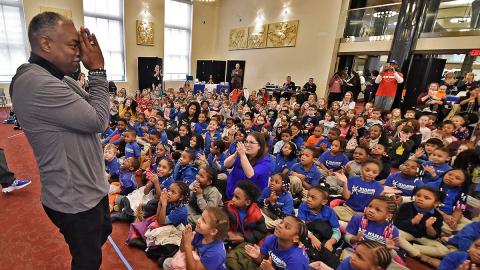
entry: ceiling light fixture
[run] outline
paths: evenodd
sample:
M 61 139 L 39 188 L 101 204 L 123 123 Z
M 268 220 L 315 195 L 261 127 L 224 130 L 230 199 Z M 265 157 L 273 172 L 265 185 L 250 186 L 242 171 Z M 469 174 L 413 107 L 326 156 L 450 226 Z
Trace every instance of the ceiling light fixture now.
M 395 11 L 380 11 L 373 13 L 373 17 L 380 18 L 388 18 L 398 15 L 399 13 Z
M 450 21 L 452 23 L 459 23 L 457 24 L 464 23 L 469 23 L 471 22 L 471 18 L 469 17 L 457 17 L 455 18 L 451 18 Z

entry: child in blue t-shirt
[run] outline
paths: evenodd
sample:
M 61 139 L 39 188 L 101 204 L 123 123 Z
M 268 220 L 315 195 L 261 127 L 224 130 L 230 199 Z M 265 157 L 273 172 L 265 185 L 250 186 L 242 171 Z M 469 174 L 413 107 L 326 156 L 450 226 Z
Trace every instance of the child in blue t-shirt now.
M 141 153 L 141 149 L 139 145 L 137 144 L 136 139 L 136 132 L 133 130 L 128 130 L 123 133 L 124 140 L 126 144 L 125 147 L 125 158 L 128 158 L 133 157 L 138 159 L 140 157 Z
M 322 153 L 330 149 L 331 145 L 333 141 L 339 139 L 341 135 L 341 131 L 337 128 L 331 128 L 328 132 L 327 137 L 319 141 L 318 142 L 315 146 L 316 147 L 318 147 L 321 153 Z
M 475 240 L 467 251 L 461 251 L 453 252 L 447 255 L 442 261 L 437 269 L 440 270 L 448 270 L 455 269 L 464 270 L 462 269 L 469 270 L 467 269 L 477 270 L 478 268 L 474 266 L 480 265 L 480 237 Z
M 186 149 L 188 149 L 192 150 L 195 154 L 195 159 L 197 159 L 201 158 L 204 154 L 204 141 L 203 137 L 199 134 L 193 133 L 191 136 L 189 143 L 189 147 Z
M 168 191 L 164 189 L 160 192 L 158 192 L 159 198 L 155 214 L 142 221 L 135 222 L 130 225 L 129 234 L 127 244 L 146 250 L 145 242 L 146 238 L 145 233 L 148 229 L 154 229 L 162 226 L 169 225 L 177 226 L 181 224 L 185 225 L 187 224 L 188 210 L 186 205 L 189 199 L 189 188 L 187 184 L 183 182 L 174 182 Z M 162 254 L 156 254 L 158 255 L 162 256 Z
M 195 232 L 192 232 L 192 227 L 188 224 L 182 234 L 182 239 L 180 247 L 180 251 L 184 252 L 185 256 L 185 269 L 197 269 L 220 270 L 226 270 L 226 251 L 223 242 L 226 239 L 229 225 L 227 215 L 223 209 L 215 207 L 207 207 L 203 212 L 196 225 Z M 163 269 L 166 270 L 171 269 L 171 259 L 166 259 L 163 264 Z M 198 255 L 199 259 L 196 259 L 193 254 L 195 250 Z
M 387 248 L 391 250 L 396 248 L 399 243 L 399 231 L 393 223 L 393 216 L 395 215 L 397 208 L 394 198 L 385 196 L 379 196 L 373 198 L 368 204 L 363 215 L 361 214 L 353 216 L 346 229 L 345 240 L 352 246 L 358 242 L 365 240 L 370 240 L 378 242 L 387 246 Z
M 472 222 L 457 233 L 447 240 L 447 244 L 455 247 L 462 251 L 467 251 L 470 246 L 473 242 L 476 239 L 480 237 L 480 222 Z
M 288 174 L 290 170 L 293 166 L 295 164 L 298 162 L 297 155 L 297 149 L 296 145 L 292 142 L 288 142 L 283 145 L 283 146 L 280 151 L 276 156 L 275 161 L 275 166 L 273 171 L 272 174 L 282 173 L 284 174 Z
M 107 144 L 104 149 L 105 168 L 108 175 L 108 177 L 109 181 L 118 179 L 118 176 L 120 172 L 120 166 L 121 168 L 120 160 L 116 157 L 117 149 L 115 145 L 111 144 Z
M 373 198 L 382 194 L 384 190 L 384 188 L 379 182 L 375 181 L 375 177 L 381 172 L 381 165 L 380 161 L 373 159 L 369 159 L 362 164 L 361 177 L 353 176 L 348 178 L 343 174 L 335 173 L 339 180 L 339 181 L 343 182 L 343 190 L 342 194 L 344 199 L 346 199 L 346 203 L 342 206 L 337 206 L 333 208 L 340 220 L 348 222 L 356 214 L 362 213 L 370 200 Z
M 167 125 L 167 121 L 164 119 L 159 119 L 156 124 L 155 126 L 157 134 L 158 133 L 160 133 L 160 142 L 165 145 L 168 144 L 168 138 L 167 134 L 165 130 L 165 128 Z
M 189 149 L 183 151 L 179 159 L 174 168 L 173 177 L 175 181 L 181 181 L 185 182 L 190 185 L 195 181 L 195 177 L 198 172 L 198 168 L 194 164 L 195 158 L 195 154 L 193 150 Z
M 262 269 L 274 269 L 276 270 L 287 269 L 310 270 L 309 259 L 303 248 L 299 246 L 299 242 L 307 236 L 307 229 L 304 223 L 295 216 L 287 216 L 282 221 L 275 229 L 274 234 L 267 237 L 261 247 L 255 246 L 249 244 L 245 246 L 245 252 L 256 264 L 261 266 Z
M 192 132 L 195 133 L 202 135 L 205 134 L 208 124 L 207 122 L 206 124 L 207 119 L 207 115 L 203 112 L 200 112 L 198 116 L 198 123 L 195 123 L 194 127 L 192 128 Z
M 226 179 L 228 172 L 224 164 L 224 162 L 227 157 L 225 153 L 226 147 L 225 142 L 222 140 L 217 140 L 212 142 L 210 146 L 210 152 L 206 160 L 209 166 L 216 170 L 218 174 L 219 178 L 219 179 L 224 180 Z
M 429 157 L 429 161 L 423 163 L 424 175 L 422 180 L 425 184 L 437 181 L 442 178 L 443 175 L 452 168 L 448 163 L 450 159 L 450 153 L 448 149 L 444 147 L 438 148 L 432 152 L 432 153 Z
M 102 141 L 102 144 L 106 144 L 111 143 L 115 145 L 117 145 L 121 142 L 123 131 L 124 133 L 127 129 L 127 121 L 124 119 L 119 119 L 117 122 L 116 129 L 108 136 Z
M 288 215 L 294 215 L 294 211 L 293 198 L 290 192 L 290 181 L 288 177 L 284 174 L 279 173 L 274 175 L 270 178 L 270 182 L 269 186 L 264 189 L 258 199 L 258 203 L 260 207 L 263 207 L 262 212 L 263 216 L 264 216 L 267 229 L 274 229 L 276 225 L 280 222 L 282 218 Z
M 422 181 L 418 177 L 420 170 L 420 165 L 417 161 L 409 159 L 399 166 L 400 172 L 393 173 L 388 176 L 383 186 L 387 186 L 395 188 L 401 191 L 402 201 L 403 203 L 411 201 L 411 198 L 415 189 L 424 185 Z
M 307 253 L 311 261 L 322 261 L 330 267 L 336 269 L 339 264 L 339 260 L 335 253 L 334 246 L 341 237 L 339 221 L 334 211 L 327 205 L 329 196 L 328 189 L 321 185 L 312 187 L 308 192 L 307 200 L 300 205 L 298 211 L 298 218 L 306 224 L 309 231 L 308 236 L 308 241 L 304 243 L 307 249 Z
M 346 145 L 346 141 L 341 138 L 332 141 L 331 145 L 330 150 L 326 151 L 322 154 L 318 160 L 318 164 L 321 174 L 326 177 L 325 181 L 334 191 L 335 189 L 337 193 L 341 193 L 342 189 L 334 173 L 343 169 L 343 167 L 347 164 L 349 160 L 347 156 L 343 153 Z
M 444 174 L 443 178 L 428 184 L 428 186 L 432 186 L 444 192 L 446 196 L 442 204 L 439 208 L 444 220 L 444 225 L 442 228 L 443 232 L 449 235 L 461 229 L 472 221 L 464 217 L 463 213 L 465 212 L 467 203 L 468 188 L 471 183 L 471 179 L 462 169 L 452 169 Z
M 391 264 L 392 258 L 389 251 L 386 246 L 378 242 L 369 240 L 363 240 L 356 245 L 354 253 L 350 256 L 344 259 L 341 264 L 336 270 L 349 270 L 382 269 L 386 269 Z
M 291 191 L 293 196 L 298 196 L 302 198 L 306 198 L 307 192 L 311 187 L 319 184 L 321 176 L 320 172 L 315 164 L 315 159 L 318 158 L 318 152 L 316 148 L 307 146 L 303 150 L 301 155 L 300 162 L 293 165 L 289 173 L 290 175 Z
M 121 168 L 119 176 L 120 188 L 121 188 L 120 195 L 125 196 L 127 195 L 137 188 L 137 183 L 135 179 L 135 175 L 134 173 L 139 167 L 139 163 L 138 159 L 131 157 L 129 157 L 124 160 L 121 166 Z
M 222 139 L 221 134 L 217 129 L 218 129 L 219 124 L 217 120 L 213 119 L 211 119 L 206 129 L 205 140 L 205 147 L 204 151 L 207 156 L 210 152 L 210 149 L 212 142 L 218 141 Z

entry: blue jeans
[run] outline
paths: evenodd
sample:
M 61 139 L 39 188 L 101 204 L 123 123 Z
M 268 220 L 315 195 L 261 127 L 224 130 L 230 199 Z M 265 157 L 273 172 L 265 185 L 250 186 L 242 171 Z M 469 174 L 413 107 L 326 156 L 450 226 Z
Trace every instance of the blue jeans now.
M 380 108 L 384 111 L 390 111 L 395 98 L 394 96 L 376 96 L 375 99 L 375 107 Z

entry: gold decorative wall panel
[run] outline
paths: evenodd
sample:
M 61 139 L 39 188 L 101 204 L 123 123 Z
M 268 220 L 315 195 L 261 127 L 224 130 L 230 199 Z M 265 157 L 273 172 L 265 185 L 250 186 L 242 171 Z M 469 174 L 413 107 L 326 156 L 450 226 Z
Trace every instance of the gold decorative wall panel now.
M 137 45 L 153 46 L 154 44 L 154 23 L 152 22 L 143 21 L 139 20 L 136 20 L 136 41 Z
M 267 47 L 290 47 L 296 45 L 297 34 L 298 30 L 299 23 L 298 19 L 293 21 L 281 22 L 269 24 L 268 26 Z
M 243 49 L 247 48 L 248 34 L 248 29 L 249 28 L 246 27 L 242 28 L 230 29 L 229 42 L 229 48 L 230 50 Z
M 268 25 L 260 25 L 262 26 L 250 27 L 248 29 L 248 39 L 247 46 L 249 49 L 252 48 L 265 48 L 266 46 L 267 39 Z

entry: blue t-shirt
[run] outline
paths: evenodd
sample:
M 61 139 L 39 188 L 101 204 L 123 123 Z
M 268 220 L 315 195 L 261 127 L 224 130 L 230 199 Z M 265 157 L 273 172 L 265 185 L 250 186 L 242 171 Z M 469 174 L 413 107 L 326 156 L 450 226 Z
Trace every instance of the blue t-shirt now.
M 289 171 L 291 169 L 294 164 L 298 162 L 298 158 L 294 158 L 290 160 L 281 155 L 281 153 L 276 154 L 275 165 L 272 175 L 279 173 L 281 173 L 286 167 Z
M 209 153 L 210 151 L 211 143 L 215 141 L 221 140 L 222 139 L 221 134 L 217 131 L 216 131 L 213 136 L 213 138 L 210 132 L 207 132 L 205 136 L 205 140 L 204 147 L 206 153 Z
M 277 194 L 277 200 L 275 205 L 277 205 L 285 215 L 294 215 L 294 211 L 293 198 L 290 192 L 284 192 L 280 194 Z M 261 204 L 266 198 L 269 198 L 272 192 L 270 188 L 270 187 L 266 187 L 262 192 L 258 200 Z
M 304 249 L 299 247 L 295 245 L 287 250 L 282 250 L 278 249 L 278 238 L 274 235 L 269 235 L 265 240 L 263 244 L 260 249 L 261 254 L 262 254 L 266 257 L 270 257 L 272 261 L 272 265 L 274 269 L 278 270 L 285 269 L 306 270 L 310 270 L 309 259 Z
M 170 204 L 170 202 L 167 206 L 166 213 L 166 217 L 165 224 L 174 224 L 172 225 L 177 226 L 180 224 L 187 225 L 188 223 L 187 219 L 188 217 L 188 210 L 186 205 L 179 205 L 181 206 Z
M 130 171 L 120 171 L 119 175 L 119 179 L 121 186 L 122 189 L 125 189 L 133 187 L 137 188 L 137 184 L 135 178 L 134 173 Z
M 358 176 L 352 176 L 348 178 L 348 189 L 351 193 L 350 198 L 345 203 L 355 211 L 359 212 L 363 212 L 365 208 L 369 202 L 373 197 L 378 196 L 382 193 L 384 188 L 380 183 L 376 181 L 372 181 L 368 182 L 363 180 Z
M 192 246 L 196 249 L 199 256 L 201 262 L 206 269 L 211 270 L 226 270 L 226 252 L 223 241 L 215 241 L 211 243 L 207 244 L 202 244 L 203 237 L 200 233 L 196 233 L 192 241 Z
M 446 172 L 452 169 L 452 167 L 447 163 L 446 163 L 439 165 L 435 164 L 431 161 L 428 161 L 424 163 L 421 165 L 426 166 L 433 166 L 435 170 L 437 176 L 433 177 L 427 172 L 424 172 L 423 181 L 425 184 L 436 181 L 439 179 L 441 179 Z
M 456 269 L 465 261 L 469 259 L 469 256 L 467 252 L 463 251 L 459 251 L 450 253 L 445 257 L 444 257 L 439 266 L 436 270 L 451 270 Z
M 179 160 L 174 167 L 173 177 L 175 181 L 182 181 L 189 184 L 189 185 L 193 183 L 198 172 L 198 168 L 193 164 L 181 165 Z
M 295 172 L 306 176 L 306 177 L 305 181 L 311 185 L 312 186 L 317 186 L 320 182 L 321 175 L 320 172 L 316 166 L 314 165 L 309 169 L 307 171 L 301 163 L 297 163 L 292 166 L 290 173 L 291 172 Z
M 147 122 L 144 122 L 140 123 L 136 121 L 135 120 L 134 127 L 135 132 L 136 130 L 136 135 L 142 137 L 144 136 L 143 127 L 146 127 L 147 126 Z
M 214 161 L 214 157 L 216 157 L 211 153 L 209 153 L 207 158 L 207 162 L 209 165 L 211 167 L 216 170 L 218 174 L 223 173 L 227 173 L 227 170 L 225 166 L 224 167 L 224 162 L 227 157 L 224 152 L 219 155 L 218 156 L 216 161 Z
M 394 187 L 402 191 L 402 195 L 405 196 L 412 196 L 413 194 L 413 190 L 424 185 L 421 179 L 417 178 L 413 179 L 407 178 L 404 177 L 401 172 L 396 172 L 398 173 L 393 173 L 388 176 L 384 184 L 384 186 Z
M 384 244 L 386 244 L 385 240 L 384 231 L 388 224 L 388 220 L 383 223 L 379 223 L 369 220 L 367 226 L 365 229 L 364 234 L 361 240 L 370 240 Z M 354 215 L 348 224 L 346 230 L 346 232 L 356 236 L 362 229 L 361 225 L 362 215 Z M 396 226 L 393 226 L 393 232 L 392 239 L 399 237 L 399 232 Z
M 321 163 L 325 165 L 329 170 L 336 171 L 341 170 L 343 165 L 344 167 L 349 161 L 348 157 L 343 153 L 339 153 L 336 155 L 332 155 L 331 151 L 326 151 L 320 156 L 319 161 Z
M 443 204 L 438 208 L 441 210 L 445 213 L 449 215 L 451 215 L 455 209 L 456 206 L 462 192 L 462 187 L 453 187 L 453 188 L 443 185 L 443 192 L 445 193 L 445 197 L 443 201 Z M 430 186 L 439 189 L 442 185 L 442 179 L 437 180 L 437 181 L 429 183 L 428 186 Z
M 271 165 L 271 161 L 269 160 L 268 155 L 265 155 L 253 165 L 254 173 L 253 177 L 247 178 L 245 174 L 241 165 L 240 158 L 241 157 L 237 157 L 232 167 L 232 171 L 229 173 L 227 181 L 226 194 L 227 199 L 232 198 L 234 190 L 237 186 L 238 182 L 245 180 L 249 180 L 253 182 L 262 191 L 268 184 L 268 180 L 270 173 L 272 169 Z
M 312 222 L 315 221 L 328 221 L 332 228 L 338 228 L 340 227 L 338 219 L 334 211 L 330 207 L 326 205 L 322 206 L 321 210 L 317 213 L 313 212 L 313 210 L 309 208 L 306 202 L 304 202 L 299 206 L 298 213 L 298 218 L 306 223 Z
M 172 183 L 173 184 L 175 182 L 174 178 L 170 176 L 171 177 L 159 177 L 160 188 L 165 189 L 169 189 Z
M 329 138 L 324 138 L 317 142 L 316 146 L 315 144 L 315 147 L 319 147 L 323 144 L 325 144 L 328 150 L 329 148 L 330 150 L 331 144 L 332 142 L 327 139 Z
M 119 159 L 116 157 L 115 157 L 110 161 L 105 161 L 106 171 L 108 173 L 111 175 L 118 175 L 120 171 L 120 167 L 121 167 Z
M 292 140 L 296 145 L 297 147 L 297 149 L 301 149 L 302 145 L 303 145 L 303 141 L 304 141 L 302 137 L 300 136 L 298 136 Z
M 203 135 L 205 132 L 208 125 L 208 124 L 204 122 L 205 123 L 196 123 L 194 127 L 194 131 L 196 134 Z
M 137 143 L 135 142 L 130 142 L 125 145 L 125 158 L 129 158 L 132 157 L 136 158 L 140 157 L 141 153 L 141 149 Z
M 459 250 L 463 251 L 467 251 L 470 247 L 474 240 L 480 237 L 480 222 L 473 222 L 466 226 L 456 234 L 455 234 L 448 240 L 448 244 L 456 246 Z

